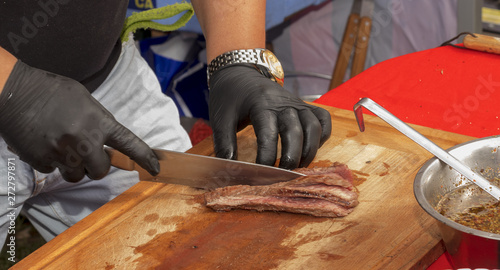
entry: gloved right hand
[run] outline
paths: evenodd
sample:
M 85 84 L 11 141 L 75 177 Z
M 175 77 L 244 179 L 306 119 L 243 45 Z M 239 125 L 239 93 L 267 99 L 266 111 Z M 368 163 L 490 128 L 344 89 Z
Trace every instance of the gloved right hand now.
M 159 174 L 159 164 L 156 156 L 149 146 L 121 124 L 116 121 L 112 114 L 93 98 L 84 86 L 72 79 L 31 67 L 18 60 L 5 84 L 0 96 L 0 134 L 6 142 L 10 149 L 35 169 L 43 173 L 50 173 L 58 167 L 65 181 L 76 182 L 80 180 L 86 175 L 92 179 L 101 179 L 108 173 L 110 166 L 110 160 L 103 147 L 105 145 L 115 148 L 128 156 L 153 175 Z

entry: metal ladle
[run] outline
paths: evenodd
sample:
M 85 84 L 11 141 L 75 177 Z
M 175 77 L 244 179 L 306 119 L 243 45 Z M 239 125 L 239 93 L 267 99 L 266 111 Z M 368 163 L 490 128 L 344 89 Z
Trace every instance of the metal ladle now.
M 421 146 L 464 176 L 470 181 L 478 186 L 492 196 L 498 200 L 500 200 L 500 189 L 492 184 L 482 176 L 474 172 L 468 167 L 444 150 L 422 135 L 414 129 L 396 117 L 377 103 L 370 99 L 365 97 L 354 105 L 354 111 L 359 128 L 362 133 L 365 129 L 362 110 L 362 107 L 364 107 L 373 113 Z

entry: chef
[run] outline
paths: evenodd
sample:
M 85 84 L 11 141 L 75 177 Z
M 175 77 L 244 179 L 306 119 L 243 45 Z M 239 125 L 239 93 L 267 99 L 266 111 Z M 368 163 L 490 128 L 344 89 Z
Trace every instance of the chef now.
M 139 181 L 136 173 L 110 168 L 109 156 L 102 150 L 104 145 L 115 148 L 129 156 L 153 175 L 159 173 L 159 162 L 150 147 L 184 151 L 191 147 L 188 136 L 179 123 L 179 116 L 174 102 L 162 93 L 157 78 L 135 48 L 133 41 L 121 42 L 119 38 L 125 18 L 128 1 L 119 0 L 99 1 L 44 0 L 30 1 L 9 0 L 0 2 L 0 232 L 2 242 L 8 234 L 9 214 L 23 212 L 46 240 L 51 239 Z M 280 136 L 282 149 L 279 167 L 290 169 L 308 165 L 314 157 L 318 149 L 331 134 L 331 120 L 327 111 L 305 103 L 282 88 L 283 76 L 280 64 L 273 54 L 265 49 L 265 1 L 224 0 L 193 0 L 192 3 L 207 41 L 208 76 L 210 92 L 210 123 L 214 133 L 215 154 L 220 158 L 237 159 L 236 131 L 250 123 L 254 126 L 258 144 L 257 163 L 273 166 L 277 157 L 277 143 Z

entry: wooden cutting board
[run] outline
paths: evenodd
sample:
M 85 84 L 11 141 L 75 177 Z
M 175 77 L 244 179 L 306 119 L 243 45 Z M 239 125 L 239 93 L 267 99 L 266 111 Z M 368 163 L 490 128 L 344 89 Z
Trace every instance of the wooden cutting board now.
M 398 269 L 425 268 L 444 252 L 436 222 L 421 209 L 413 195 L 413 179 L 419 167 L 432 156 L 422 148 L 376 117 L 366 116 L 366 131 L 360 134 L 352 112 L 325 106 L 332 113 L 333 135 L 319 151 L 311 166 L 325 166 L 334 161 L 345 162 L 357 176 L 356 185 L 360 193 L 360 203 L 349 216 L 342 218 L 318 218 L 305 215 L 273 212 L 260 213 L 242 210 L 220 213 L 214 212 L 203 205 L 202 191 L 183 186 L 146 182 L 141 182 L 99 209 L 15 265 L 14 269 L 40 268 L 45 267 L 57 269 L 298 269 Z M 413 127 L 442 147 L 447 148 L 474 138 L 417 126 Z M 239 133 L 239 159 L 254 162 L 256 154 L 256 144 L 252 129 L 248 128 Z M 210 137 L 188 152 L 205 155 L 214 155 Z

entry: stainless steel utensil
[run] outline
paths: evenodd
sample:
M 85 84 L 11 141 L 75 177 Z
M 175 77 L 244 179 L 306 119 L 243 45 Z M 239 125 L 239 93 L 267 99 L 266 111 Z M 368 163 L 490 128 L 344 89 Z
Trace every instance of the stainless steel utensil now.
M 476 173 L 469 168 L 450 154 L 438 146 L 415 130 L 403 122 L 381 106 L 370 99 L 365 97 L 354 105 L 354 111 L 359 128 L 362 132 L 365 130 L 362 110 L 362 106 L 366 108 L 409 138 L 421 146 L 464 176 L 470 181 L 478 186 L 492 196 L 498 200 L 500 200 L 500 189 L 492 184 L 482 176 Z

